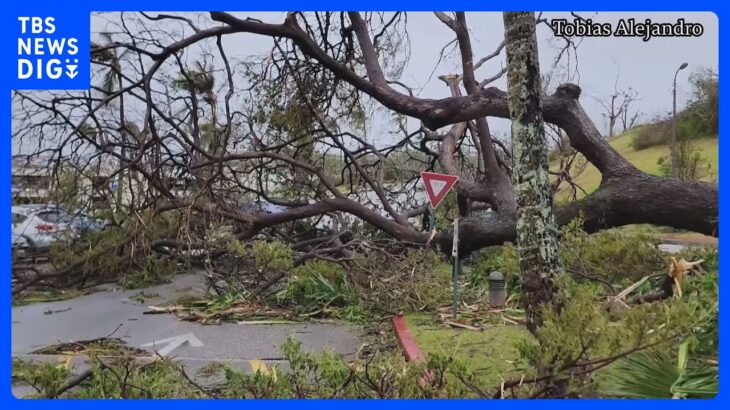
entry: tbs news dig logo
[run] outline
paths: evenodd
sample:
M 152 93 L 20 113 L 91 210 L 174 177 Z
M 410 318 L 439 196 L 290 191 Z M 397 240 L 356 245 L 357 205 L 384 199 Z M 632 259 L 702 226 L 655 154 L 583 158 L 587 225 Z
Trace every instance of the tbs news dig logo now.
M 55 17 L 38 17 L 22 16 L 17 18 L 20 26 L 20 35 L 18 39 L 18 65 L 17 80 L 62 80 L 66 78 L 72 80 L 79 75 L 79 51 L 78 38 L 65 36 L 57 29 Z

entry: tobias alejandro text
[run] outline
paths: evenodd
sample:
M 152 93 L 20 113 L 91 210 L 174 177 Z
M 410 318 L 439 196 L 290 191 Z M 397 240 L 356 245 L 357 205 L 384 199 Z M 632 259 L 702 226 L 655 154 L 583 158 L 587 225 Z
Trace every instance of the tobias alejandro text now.
M 700 23 L 689 23 L 681 18 L 673 23 L 659 23 L 646 19 L 640 22 L 632 18 L 629 19 L 620 19 L 615 27 L 610 23 L 600 23 L 594 22 L 590 19 L 576 19 L 572 21 L 565 19 L 551 19 L 550 24 L 556 36 L 603 37 L 613 36 L 620 37 L 639 37 L 648 42 L 653 37 L 700 37 L 705 30 Z

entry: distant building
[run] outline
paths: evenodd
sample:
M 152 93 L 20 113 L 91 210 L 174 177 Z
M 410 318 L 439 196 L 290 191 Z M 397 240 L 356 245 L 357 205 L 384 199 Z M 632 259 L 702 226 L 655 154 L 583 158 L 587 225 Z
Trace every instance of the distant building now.
M 11 184 L 12 200 L 13 204 L 38 203 L 43 203 L 47 201 L 52 184 L 51 172 L 47 164 L 43 165 L 36 161 L 32 161 L 23 157 L 16 157 L 12 159 L 12 180 Z
M 12 160 L 12 172 L 11 195 L 13 204 L 48 203 L 54 201 L 54 195 L 61 191 L 58 185 L 63 179 L 62 175 L 66 173 L 74 179 L 68 181 L 74 185 L 70 191 L 74 192 L 77 201 L 87 203 L 90 208 L 97 208 L 108 206 L 108 195 L 113 191 L 111 167 L 96 165 L 88 166 L 83 172 L 77 171 L 72 167 L 54 167 L 55 161 L 39 157 L 15 156 Z

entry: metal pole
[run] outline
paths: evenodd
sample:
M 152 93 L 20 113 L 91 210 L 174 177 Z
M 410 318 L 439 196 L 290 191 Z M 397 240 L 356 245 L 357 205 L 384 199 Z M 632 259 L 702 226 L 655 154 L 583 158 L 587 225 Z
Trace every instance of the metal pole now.
M 454 233 L 452 245 L 453 271 L 452 270 L 453 290 L 453 304 L 452 309 L 454 318 L 456 317 L 458 310 L 458 287 L 460 271 L 460 263 L 458 254 L 459 238 L 459 234 L 458 230 L 459 226 L 459 218 L 455 218 L 454 223 Z
M 676 80 L 678 73 L 680 69 L 677 69 L 674 76 L 673 85 L 673 101 L 672 122 L 671 145 L 671 174 L 672 178 L 677 178 L 677 157 L 676 126 Z
M 671 176 L 674 178 L 678 177 L 678 163 L 677 152 L 676 129 L 676 81 L 678 72 L 688 67 L 688 63 L 684 62 L 678 68 L 675 72 L 673 83 L 673 99 L 672 122 L 671 145 Z
M 429 206 L 429 225 L 428 229 L 430 233 L 431 232 L 436 229 L 435 213 L 435 209 L 431 206 Z

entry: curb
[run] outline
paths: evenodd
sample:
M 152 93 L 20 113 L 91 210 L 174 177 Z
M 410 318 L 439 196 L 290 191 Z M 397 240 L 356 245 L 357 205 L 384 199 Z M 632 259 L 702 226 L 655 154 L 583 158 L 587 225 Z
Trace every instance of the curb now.
M 426 356 L 419 347 L 407 326 L 406 322 L 402 315 L 397 315 L 392 318 L 392 323 L 399 343 L 402 349 L 407 362 L 421 362 L 426 360 Z

